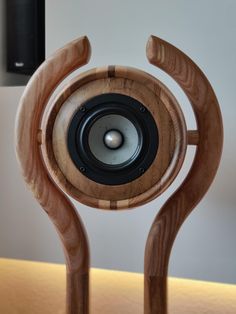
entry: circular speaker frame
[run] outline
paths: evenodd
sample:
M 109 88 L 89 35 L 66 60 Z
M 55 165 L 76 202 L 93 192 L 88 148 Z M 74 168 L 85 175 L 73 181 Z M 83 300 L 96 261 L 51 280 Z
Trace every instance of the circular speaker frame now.
M 183 163 L 187 145 L 187 135 L 184 117 L 176 99 L 167 88 L 158 80 L 152 76 L 140 70 L 132 68 L 119 66 L 109 66 L 91 70 L 79 75 L 69 83 L 54 101 L 48 107 L 42 118 L 42 132 L 43 144 L 41 145 L 42 155 L 51 176 L 60 188 L 74 198 L 87 205 L 98 208 L 107 209 L 121 209 L 135 207 L 146 203 L 160 195 L 172 182 L 178 173 Z M 147 167 L 138 166 L 134 169 L 135 175 L 128 180 L 127 175 L 121 172 L 116 182 L 112 181 L 111 176 L 107 175 L 107 181 L 100 182 L 92 173 L 93 167 L 93 159 L 89 158 L 85 165 L 77 166 L 71 155 L 68 146 L 68 133 L 73 119 L 79 111 L 83 112 L 85 104 L 97 97 L 106 97 L 107 94 L 119 95 L 133 99 L 149 112 L 155 122 L 159 137 L 153 138 L 157 151 L 153 160 L 149 160 Z M 90 167 L 90 175 L 88 178 L 84 172 Z

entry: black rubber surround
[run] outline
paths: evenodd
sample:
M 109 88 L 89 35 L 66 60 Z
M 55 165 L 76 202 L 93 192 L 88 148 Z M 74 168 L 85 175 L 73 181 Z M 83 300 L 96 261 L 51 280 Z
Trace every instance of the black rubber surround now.
M 156 156 L 158 147 L 158 132 L 155 121 L 151 114 L 143 104 L 133 98 L 126 95 L 111 93 L 97 96 L 85 102 L 74 115 L 69 126 L 68 131 L 67 143 L 70 156 L 77 168 L 87 177 L 95 182 L 107 185 L 118 185 L 127 183 L 132 181 L 140 176 L 149 168 Z M 138 148 L 135 154 L 124 163 L 116 165 L 112 165 L 106 164 L 98 160 L 91 152 L 88 141 L 88 137 L 90 129 L 95 122 L 102 116 L 114 114 L 123 116 L 131 121 L 136 128 L 138 133 L 139 141 Z

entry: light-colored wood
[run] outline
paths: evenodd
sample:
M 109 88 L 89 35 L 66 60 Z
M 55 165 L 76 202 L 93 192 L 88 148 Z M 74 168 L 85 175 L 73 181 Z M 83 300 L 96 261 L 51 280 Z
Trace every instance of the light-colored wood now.
M 42 121 L 42 154 L 51 175 L 60 187 L 75 199 L 90 206 L 106 209 L 119 209 L 135 207 L 147 202 L 161 194 L 173 181 L 181 167 L 185 155 L 187 144 L 186 128 L 183 115 L 176 100 L 167 88 L 158 80 L 145 72 L 131 68 L 118 66 L 110 66 L 94 69 L 80 75 L 70 82 L 50 107 Z M 118 93 L 129 96 L 141 102 L 151 113 L 155 120 L 159 134 L 159 145 L 156 157 L 149 169 L 140 177 L 126 184 L 111 186 L 100 184 L 89 179 L 78 170 L 71 159 L 67 146 L 67 130 L 73 116 L 85 102 L 94 97 L 106 93 Z
M 80 218 L 71 202 L 58 188 L 50 178 L 41 158 L 40 150 L 41 138 L 40 123 L 43 112 L 50 96 L 60 82 L 71 72 L 87 63 L 90 57 L 90 45 L 87 37 L 82 37 L 72 42 L 59 50 L 43 63 L 33 76 L 27 86 L 21 99 L 16 122 L 16 149 L 17 155 L 25 181 L 37 200 L 44 209 L 53 223 L 61 239 L 67 264 L 67 314 L 80 314 L 88 313 L 88 284 L 89 262 L 89 253 L 86 233 Z
M 189 99 L 197 121 L 198 140 L 193 142 L 198 145 L 192 167 L 184 181 L 174 194 L 169 198 L 155 218 L 147 240 L 145 255 L 145 301 L 144 310 L 145 314 L 167 314 L 167 278 L 169 258 L 174 240 L 182 224 L 193 209 L 206 193 L 214 178 L 218 167 L 222 151 L 223 135 L 222 122 L 221 115 L 217 99 L 209 82 L 203 73 L 191 59 L 175 47 L 157 37 L 151 36 L 148 42 L 147 49 L 147 56 L 151 64 L 160 68 L 170 75 L 183 89 Z
M 182 184 L 164 205 L 153 222 L 147 241 L 145 255 L 145 283 L 144 310 L 145 314 L 167 314 L 167 282 L 168 264 L 172 246 L 179 229 L 189 214 L 205 194 L 211 184 L 217 170 L 222 150 L 223 133 L 221 116 L 217 100 L 213 90 L 205 75 L 201 71 L 188 57 L 175 47 L 160 39 L 152 36 L 148 42 L 147 51 L 147 57 L 151 63 L 162 69 L 178 82 L 185 92 L 189 99 L 196 117 L 197 125 L 197 130 L 186 131 L 185 123 L 180 109 L 175 99 L 163 84 L 146 73 L 140 74 L 139 70 L 116 66 L 100 69 L 83 74 L 71 82 L 64 90 L 55 101 L 47 105 L 49 98 L 57 86 L 70 72 L 87 63 L 90 55 L 90 46 L 87 37 L 81 38 L 69 44 L 57 52 L 40 67 L 29 82 L 22 97 L 18 113 L 16 129 L 16 150 L 24 178 L 35 197 L 47 213 L 54 224 L 62 242 L 65 254 L 67 267 L 67 314 L 89 314 L 89 252 L 86 234 L 82 222 L 75 209 L 64 193 L 69 191 L 66 185 L 61 183 L 61 170 L 55 161 L 53 142 L 54 125 L 63 106 L 72 94 L 83 87 L 84 96 L 79 94 L 78 107 L 82 98 L 87 97 L 95 90 L 98 94 L 112 90 L 124 92 L 131 96 L 134 91 L 135 97 L 149 107 L 158 124 L 163 123 L 159 120 L 164 116 L 163 131 L 163 141 L 166 132 L 171 136 L 163 156 L 164 159 L 171 156 L 169 166 L 163 171 L 161 180 L 143 193 L 128 199 L 120 200 L 94 198 L 90 205 L 91 196 L 82 193 L 77 199 L 94 207 L 111 209 L 128 208 L 142 204 L 153 199 L 167 188 L 179 171 L 183 161 L 187 144 L 196 146 L 196 154 L 190 171 Z M 171 122 L 171 133 L 166 127 L 166 121 Z M 70 118 L 62 114 L 66 126 Z M 165 110 L 156 110 L 156 105 L 164 106 Z M 75 111 L 75 107 L 72 103 L 71 116 Z M 168 157 L 167 148 L 173 149 Z M 88 90 L 86 95 L 86 85 Z

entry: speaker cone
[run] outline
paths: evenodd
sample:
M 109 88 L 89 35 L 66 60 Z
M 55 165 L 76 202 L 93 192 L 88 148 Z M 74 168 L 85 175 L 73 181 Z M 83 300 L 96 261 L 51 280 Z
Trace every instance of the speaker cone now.
M 73 117 L 68 130 L 68 150 L 73 161 L 77 168 L 87 177 L 96 182 L 109 185 L 116 185 L 130 182 L 142 175 L 150 166 L 156 156 L 158 145 L 158 131 L 154 120 L 151 114 L 143 104 L 131 97 L 120 94 L 109 93 L 97 96 L 84 103 Z

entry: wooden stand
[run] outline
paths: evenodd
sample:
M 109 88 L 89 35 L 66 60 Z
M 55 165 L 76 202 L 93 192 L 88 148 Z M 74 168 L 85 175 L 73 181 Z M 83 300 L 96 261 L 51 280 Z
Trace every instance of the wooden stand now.
M 167 314 L 167 278 L 169 257 L 174 240 L 183 222 L 205 194 L 212 182 L 219 164 L 222 147 L 223 135 L 221 115 L 216 97 L 212 88 L 205 76 L 192 60 L 179 50 L 165 41 L 153 36 L 148 40 L 147 51 L 147 56 L 150 63 L 160 68 L 170 75 L 182 88 L 188 97 L 195 115 L 197 123 L 197 130 L 184 131 L 184 121 L 180 122 L 181 139 L 178 161 L 171 177 L 166 182 L 165 189 L 169 186 L 182 164 L 186 145 L 197 145 L 196 154 L 191 169 L 184 181 L 178 189 L 169 199 L 162 208 L 155 219 L 148 236 L 145 255 L 145 287 L 144 314 Z M 72 42 L 59 50 L 38 69 L 29 82 L 22 97 L 17 116 L 16 133 L 16 149 L 23 176 L 29 187 L 54 224 L 63 245 L 67 268 L 67 301 L 66 306 L 67 314 L 89 314 L 89 251 L 86 233 L 81 220 L 76 210 L 64 192 L 68 192 L 61 183 L 60 173 L 52 166 L 49 172 L 47 160 L 44 155 L 48 133 L 44 131 L 46 126 L 50 131 L 50 123 L 45 126 L 42 122 L 42 116 L 47 114 L 47 104 L 52 93 L 68 74 L 86 64 L 90 57 L 90 45 L 86 36 Z M 91 203 L 91 206 L 112 209 L 137 206 L 151 200 L 165 190 L 160 188 L 154 192 L 133 201 L 120 202 L 116 201 Z M 78 192 L 77 199 L 86 203 L 82 194 Z M 118 73 L 115 69 L 109 68 L 109 73 Z
M 187 96 L 192 106 L 195 116 L 197 124 L 197 130 L 188 132 L 188 145 L 197 145 L 195 157 L 191 168 L 187 176 L 184 181 L 178 189 L 167 201 L 161 209 L 154 221 L 147 240 L 145 256 L 145 314 L 163 314 L 167 313 L 167 282 L 168 264 L 171 251 L 175 238 L 181 226 L 187 217 L 206 193 L 213 180 L 217 170 L 222 152 L 223 134 L 221 115 L 217 99 L 209 82 L 202 72 L 193 61 L 182 52 L 175 47 L 157 37 L 151 36 L 148 42 L 147 49 L 147 56 L 150 63 L 160 68 L 170 75 L 180 85 Z

